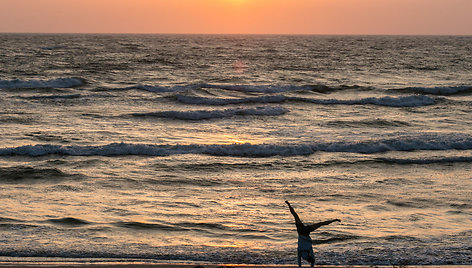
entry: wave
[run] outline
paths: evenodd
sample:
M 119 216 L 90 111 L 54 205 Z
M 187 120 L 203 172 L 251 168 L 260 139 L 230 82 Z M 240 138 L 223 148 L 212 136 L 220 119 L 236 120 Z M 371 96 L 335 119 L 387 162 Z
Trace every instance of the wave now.
M 36 100 L 47 99 L 74 99 L 79 98 L 82 96 L 79 94 L 70 94 L 68 95 L 52 95 L 36 96 L 22 97 L 20 98 L 27 99 L 32 99 Z
M 353 89 L 360 88 L 360 86 L 347 86 L 343 85 L 335 87 L 331 87 L 326 85 L 225 85 L 203 83 L 199 84 L 193 84 L 173 86 L 163 86 L 141 85 L 136 85 L 128 87 L 121 89 L 134 89 L 160 93 L 169 92 L 180 92 L 192 90 L 203 89 L 218 89 L 230 91 L 234 91 L 252 93 L 279 93 L 284 92 L 305 91 L 309 91 L 322 93 L 326 93 L 339 90 Z
M 424 201 L 422 202 L 404 201 L 391 200 L 387 200 L 386 203 L 388 205 L 396 207 L 405 208 L 429 208 L 429 207 Z
M 472 150 L 472 136 L 456 134 L 443 135 L 437 134 L 426 134 L 417 136 L 401 136 L 393 138 L 359 141 L 348 141 L 326 142 L 281 145 L 275 144 L 241 144 L 219 145 L 212 144 L 206 145 L 195 144 L 189 145 L 160 145 L 138 144 L 116 143 L 100 146 L 69 146 L 46 144 L 30 145 L 7 148 L 0 148 L 0 156 L 29 156 L 33 157 L 49 155 L 82 156 L 121 156 L 130 155 L 153 156 L 165 156 L 183 154 L 200 154 L 218 156 L 251 157 L 289 156 L 306 155 L 310 155 L 319 152 L 341 152 L 367 154 L 381 153 L 391 151 L 443 150 Z
M 26 116 L 22 117 L 15 115 L 5 115 L 7 116 L 0 115 L 0 124 L 21 124 L 25 125 L 34 123 L 36 120 L 37 119 L 32 116 Z
M 132 229 L 141 229 L 141 230 L 145 229 L 152 230 L 173 231 L 182 231 L 186 229 L 175 227 L 177 226 L 172 226 L 163 224 L 151 223 L 147 223 L 131 221 L 132 222 L 119 222 L 115 224 L 119 227 L 120 227 Z
M 361 239 L 364 237 L 354 235 L 344 234 L 330 234 L 329 238 L 319 239 L 313 239 L 313 244 L 316 245 L 326 244 L 330 244 L 348 241 L 351 240 L 356 240 Z M 322 232 L 323 235 L 329 232 Z M 320 235 L 321 234 L 317 235 L 320 236 Z
M 41 47 L 42 50 L 56 50 L 68 48 L 66 46 L 62 45 L 54 45 L 56 46 L 51 46 Z
M 402 127 L 411 126 L 411 123 L 403 121 L 398 120 L 376 119 L 368 119 L 364 120 L 358 120 L 360 121 L 352 120 L 335 120 L 326 122 L 326 125 L 331 126 L 350 128 L 360 128 L 370 127 L 379 128 Z
M 21 222 L 21 221 L 16 219 L 10 218 L 0 217 L 0 223 L 7 222 Z
M 207 187 L 211 187 L 217 185 L 221 185 L 221 182 L 211 179 L 194 179 L 190 180 L 183 178 L 179 177 L 175 177 L 166 175 L 167 176 L 158 176 L 153 179 L 143 180 L 139 180 L 150 184 L 169 185 L 181 185 L 179 186 L 185 185 L 198 186 Z M 199 170 L 197 167 L 193 169 L 193 172 L 198 172 Z M 221 172 L 222 168 L 218 171 Z M 179 168 L 181 167 L 176 167 Z
M 201 88 L 206 86 L 203 84 L 196 84 L 194 85 L 174 86 L 157 86 L 143 85 L 139 85 L 122 88 L 122 89 L 127 90 L 133 89 L 142 90 L 146 91 L 159 93 L 172 92 L 178 92 L 182 91 L 193 90 Z
M 415 107 L 431 105 L 435 104 L 436 100 L 433 98 L 426 96 L 418 95 L 398 97 L 375 97 L 352 100 L 326 99 L 320 99 L 297 97 L 293 97 L 281 95 L 240 98 L 213 98 L 190 96 L 180 95 L 176 95 L 176 100 L 182 103 L 188 104 L 207 105 L 220 106 L 233 104 L 254 103 L 281 103 L 289 101 L 311 103 L 325 105 L 365 105 L 369 104 L 373 105 L 395 107 Z
M 136 85 L 120 89 L 136 89 L 159 93 L 171 92 L 175 93 L 201 89 L 216 89 L 249 93 L 274 94 L 288 92 L 308 92 L 329 93 L 342 90 L 356 89 L 359 90 L 371 90 L 374 88 L 368 87 L 339 85 L 341 86 L 313 85 L 231 85 L 202 83 L 200 84 L 194 84 L 170 86 Z M 266 103 L 290 101 L 315 102 L 320 102 L 327 101 L 327 104 L 336 104 L 342 102 L 338 104 L 373 104 L 391 106 L 397 106 L 396 101 L 388 99 L 392 97 L 378 98 L 369 98 L 358 100 L 347 101 L 333 100 L 316 100 L 293 97 L 279 96 L 267 96 L 263 98 L 258 97 L 242 99 L 215 99 L 197 98 L 193 99 L 190 97 L 179 96 L 178 99 L 182 102 L 196 104 L 219 105 L 233 104 L 251 102 L 259 102 Z M 396 89 L 390 89 L 390 91 L 405 91 L 423 95 L 424 94 L 445 96 L 464 93 L 472 92 L 472 86 L 468 85 L 462 86 L 419 87 L 408 87 Z M 393 99 L 404 101 L 408 99 L 421 98 L 418 96 L 407 96 Z M 422 99 L 431 102 L 432 98 L 424 98 Z M 394 103 L 391 105 L 387 104 L 390 102 Z M 381 103 L 384 98 L 385 103 Z
M 53 168 L 36 168 L 21 166 L 16 167 L 0 168 L 0 182 L 17 182 L 25 180 L 41 180 L 62 179 L 69 178 L 75 176 L 63 172 L 57 169 Z
M 71 217 L 64 217 L 66 218 L 50 219 L 48 221 L 55 224 L 71 226 L 75 226 L 86 225 L 90 224 L 90 223 L 84 220 L 79 219 Z
M 399 164 L 403 164 L 407 165 L 410 164 L 430 164 L 451 163 L 465 163 L 472 162 L 472 157 L 442 157 L 440 158 L 436 158 L 414 159 L 409 159 L 387 158 L 376 158 L 377 161 L 388 163 Z
M 410 87 L 399 89 L 394 89 L 397 91 L 406 91 L 418 93 L 423 94 L 440 95 L 445 96 L 464 93 L 472 92 L 472 86 L 444 86 L 442 87 Z
M 185 104 L 204 105 L 221 106 L 234 104 L 255 103 L 282 103 L 288 101 L 290 97 L 282 96 L 284 95 L 264 96 L 257 97 L 239 98 L 212 98 L 191 96 L 181 95 L 179 94 L 175 96 L 176 100 L 180 102 Z
M 248 93 L 271 94 L 277 94 L 289 92 L 315 92 L 324 94 L 344 90 L 372 90 L 375 88 L 354 85 L 350 86 L 342 85 L 338 86 L 316 85 L 235 85 L 215 84 L 202 83 L 198 84 L 192 84 L 172 86 L 146 85 L 135 85 L 118 89 L 123 90 L 129 90 L 133 89 L 159 93 L 176 93 L 202 89 L 215 89 Z M 300 101 L 311 102 L 310 99 L 299 98 L 295 97 L 287 97 L 283 96 L 267 96 L 264 98 L 258 98 L 258 97 L 242 99 L 208 99 L 204 98 L 198 99 L 193 99 L 190 97 L 179 96 L 179 101 L 188 102 L 195 104 L 205 104 L 206 101 L 208 105 L 221 105 L 251 102 L 272 102 L 295 101 Z M 470 92 L 472 92 L 472 86 L 468 85 L 462 86 L 419 87 L 408 87 L 388 90 L 390 91 L 403 91 L 423 95 L 425 94 L 445 96 Z M 365 104 L 364 101 L 371 102 L 366 104 L 377 104 L 378 102 L 371 99 L 385 99 L 383 98 L 366 98 L 368 99 L 353 100 L 354 103 L 349 103 L 352 101 L 345 101 L 345 104 Z M 393 99 L 400 99 L 413 98 L 413 96 L 407 96 Z M 384 97 L 388 101 L 389 97 Z M 327 100 L 328 102 L 337 100 Z M 197 103 L 200 101 L 205 103 Z M 320 101 L 315 99 L 315 102 Z
M 192 231 L 209 232 L 209 230 L 223 230 L 230 229 L 220 224 L 212 223 L 194 223 L 188 222 L 172 224 L 168 223 L 149 223 L 133 221 L 127 222 L 118 222 L 114 224 L 119 227 L 140 230 L 144 230 L 167 231 L 176 231 L 180 232 L 185 231 Z
M 216 266 L 222 263 L 240 264 L 244 266 L 255 264 L 260 265 L 288 265 L 292 266 L 296 259 L 296 254 L 292 247 L 267 247 L 263 248 L 239 247 L 220 245 L 175 245 L 146 247 L 143 243 L 121 241 L 119 245 L 106 244 L 89 246 L 75 243 L 72 247 L 66 243 L 62 246 L 38 245 L 34 244 L 22 247 L 18 247 L 7 245 L 0 248 L 0 255 L 3 262 L 15 265 L 18 261 L 31 262 L 36 258 L 53 266 L 62 267 L 66 265 L 74 266 L 86 263 L 98 264 L 97 266 L 113 263 L 134 264 L 138 265 L 144 263 L 151 265 L 162 263 L 206 263 L 210 266 Z M 361 237 L 343 238 L 339 241 L 327 241 L 323 243 L 345 242 L 335 249 L 322 247 L 317 251 L 317 264 L 325 266 L 395 266 L 454 265 L 470 266 L 470 243 L 461 243 L 450 239 L 462 239 L 458 241 L 465 241 L 471 236 L 465 232 L 462 238 L 445 236 L 438 238 L 434 237 L 430 239 L 417 239 L 413 237 L 398 235 L 383 236 L 377 239 L 381 244 L 374 243 Z M 362 239 L 354 250 L 349 244 L 355 244 L 357 239 Z M 436 246 L 438 240 L 442 241 L 447 239 L 447 243 Z
M 0 88 L 5 89 L 32 89 L 37 88 L 35 89 L 58 88 L 71 88 L 81 86 L 85 84 L 85 80 L 81 78 L 77 78 L 73 77 L 74 78 L 61 78 L 50 80 L 0 80 Z
M 145 113 L 135 113 L 131 114 L 132 116 L 151 117 L 158 117 L 171 119 L 188 120 L 202 120 L 222 118 L 226 118 L 236 116 L 273 116 L 282 115 L 290 111 L 289 110 L 281 107 L 258 107 L 256 108 L 251 108 L 247 109 L 239 108 L 235 109 L 215 110 L 184 111 L 168 111 Z
M 199 245 L 179 245 L 159 246 L 155 247 L 151 250 L 145 249 L 136 250 L 136 244 L 125 243 L 119 248 L 115 248 L 109 245 L 105 245 L 98 247 L 85 248 L 80 246 L 63 248 L 59 247 L 43 247 L 41 248 L 33 246 L 25 248 L 0 248 L 0 256 L 6 257 L 6 261 L 1 257 L 2 262 L 16 264 L 19 258 L 28 258 L 27 262 L 31 262 L 31 258 L 41 258 L 41 261 L 58 267 L 80 265 L 90 262 L 96 264 L 118 263 L 131 264 L 130 266 L 139 266 L 143 264 L 155 265 L 159 266 L 160 263 L 174 262 L 178 263 L 182 262 L 215 264 L 210 266 L 217 266 L 216 264 L 227 263 L 242 264 L 288 264 L 293 263 L 293 257 L 284 250 L 252 249 L 245 247 L 238 247 Z
M 283 92 L 304 91 L 311 91 L 316 92 L 325 93 L 337 90 L 355 88 L 359 87 L 357 86 L 350 87 L 350 86 L 331 87 L 324 85 L 207 85 L 206 89 L 207 88 L 216 88 L 231 91 L 249 92 L 256 93 L 279 93 Z

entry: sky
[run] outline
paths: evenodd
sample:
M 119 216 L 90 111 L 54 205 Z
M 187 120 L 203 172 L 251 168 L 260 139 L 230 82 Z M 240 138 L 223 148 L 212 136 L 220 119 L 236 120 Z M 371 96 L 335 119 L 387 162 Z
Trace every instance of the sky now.
M 77 33 L 161 33 L 224 34 L 393 34 L 452 35 L 472 35 L 472 0 L 0 0 L 0 32 Z

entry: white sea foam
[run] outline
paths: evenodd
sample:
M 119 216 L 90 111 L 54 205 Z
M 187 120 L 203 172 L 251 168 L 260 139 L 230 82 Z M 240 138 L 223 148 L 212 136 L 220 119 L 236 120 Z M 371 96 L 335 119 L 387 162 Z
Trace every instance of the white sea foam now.
M 188 104 L 216 105 L 242 104 L 243 103 L 280 103 L 288 101 L 303 102 L 326 105 L 365 105 L 369 104 L 373 105 L 395 107 L 415 107 L 431 105 L 435 103 L 435 99 L 427 96 L 417 95 L 398 97 L 375 97 L 351 100 L 329 99 L 321 99 L 297 97 L 293 97 L 281 95 L 266 96 L 242 98 L 213 98 L 178 95 L 176 97 L 177 101 Z
M 220 118 L 224 118 L 236 116 L 248 116 L 252 115 L 265 116 L 273 116 L 282 115 L 288 112 L 290 110 L 280 107 L 258 107 L 256 108 L 250 108 L 246 109 L 240 108 L 233 109 L 215 110 L 208 110 L 186 111 L 164 111 L 160 112 L 140 113 L 133 113 L 132 116 L 140 116 L 159 117 L 172 119 L 187 120 L 203 120 Z
M 0 88 L 7 89 L 25 89 L 36 88 L 40 89 L 49 88 L 69 88 L 81 86 L 84 84 L 84 80 L 81 78 L 57 78 L 59 79 L 47 80 L 0 80 Z
M 181 154 L 202 154 L 220 156 L 253 157 L 287 156 L 310 155 L 319 151 L 328 152 L 342 152 L 368 154 L 396 151 L 437 150 L 472 150 L 472 136 L 467 136 L 456 134 L 445 135 L 431 134 L 432 135 L 404 136 L 386 139 L 359 141 L 355 142 L 351 141 L 324 142 L 282 145 L 276 144 L 241 144 L 219 145 L 212 144 L 204 145 L 160 145 L 138 144 L 114 143 L 102 146 L 66 146 L 49 144 L 29 145 L 24 146 L 0 149 L 0 156 L 41 156 L 53 154 L 61 155 L 84 156 L 113 156 L 132 155 L 155 156 L 163 156 Z

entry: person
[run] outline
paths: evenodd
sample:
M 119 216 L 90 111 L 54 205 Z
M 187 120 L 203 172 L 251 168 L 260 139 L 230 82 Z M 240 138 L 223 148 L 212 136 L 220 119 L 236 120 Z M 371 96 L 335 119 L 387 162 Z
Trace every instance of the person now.
M 321 222 L 309 225 L 305 225 L 300 219 L 298 215 L 288 201 L 285 201 L 289 208 L 291 213 L 295 219 L 295 224 L 297 229 L 298 235 L 298 248 L 297 252 L 298 262 L 298 266 L 301 267 L 302 266 L 301 259 L 303 258 L 311 264 L 311 267 L 314 267 L 315 260 L 312 243 L 312 240 L 310 236 L 310 233 L 324 225 L 328 225 L 334 222 L 341 222 L 341 220 L 337 219 Z

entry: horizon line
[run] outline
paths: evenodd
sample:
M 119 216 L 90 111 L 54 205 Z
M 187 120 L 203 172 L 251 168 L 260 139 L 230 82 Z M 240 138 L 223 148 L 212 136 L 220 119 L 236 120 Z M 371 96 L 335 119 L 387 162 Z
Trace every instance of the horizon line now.
M 236 35 L 271 36 L 284 36 L 282 35 L 289 36 L 454 36 L 463 37 L 472 36 L 472 34 L 462 34 L 440 33 L 436 34 L 420 33 L 174 33 L 154 32 L 156 33 L 148 32 L 31 32 L 23 31 L 25 32 L 5 31 L 6 32 L 0 31 L 0 34 L 36 34 L 40 35 L 53 34 L 68 34 L 75 35 L 73 34 L 81 35 L 79 34 L 88 35 L 232 35 Z

